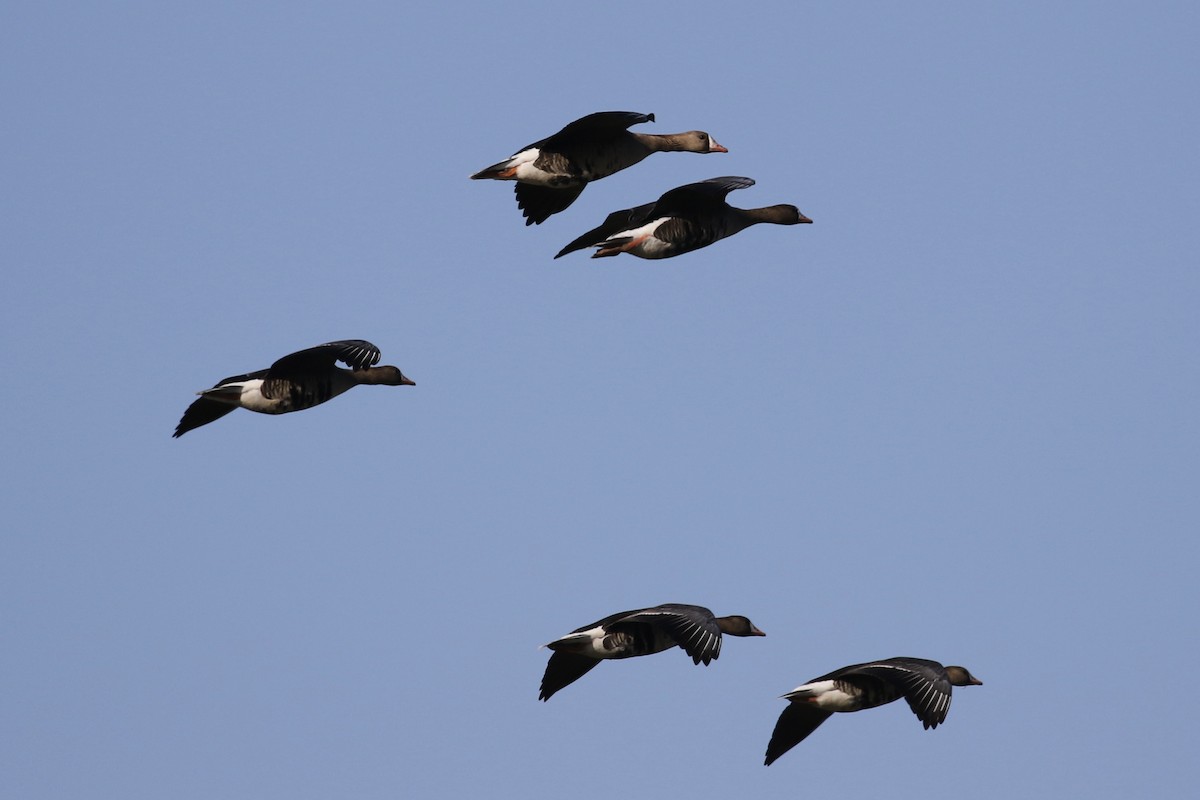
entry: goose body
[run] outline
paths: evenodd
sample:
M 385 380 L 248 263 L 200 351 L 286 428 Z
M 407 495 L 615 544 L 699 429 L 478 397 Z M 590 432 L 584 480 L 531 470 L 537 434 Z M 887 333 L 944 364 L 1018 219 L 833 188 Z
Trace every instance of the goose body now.
M 564 247 L 554 258 L 588 247 L 597 247 L 592 258 L 614 256 L 624 252 L 645 259 L 667 258 L 700 249 L 758 223 L 767 223 L 787 225 L 813 222 L 792 205 L 777 205 L 763 208 L 743 209 L 730 206 L 725 200 L 729 192 L 754 185 L 754 180 L 745 177 L 729 176 L 716 178 L 675 188 L 665 193 L 655 202 L 611 213 L 601 225 L 583 234 Z
M 769 765 L 816 730 L 832 713 L 857 711 L 887 704 L 903 697 L 926 729 L 935 728 L 947 718 L 953 686 L 982 685 L 967 669 L 959 666 L 945 666 L 935 661 L 908 657 L 897 657 L 842 668 L 800 686 L 782 696 L 791 702 L 778 719 L 767 748 L 765 764 Z
M 199 392 L 200 397 L 187 408 L 173 435 L 176 439 L 191 430 L 214 421 L 238 408 L 266 414 L 281 414 L 307 409 L 325 402 L 360 384 L 401 385 L 416 385 L 393 366 L 375 367 L 381 356 L 378 348 L 365 340 L 341 340 L 313 347 L 280 358 L 270 368 L 223 379 L 211 388 Z M 348 365 L 350 369 L 336 367 L 338 361 Z
M 697 664 L 708 664 L 719 656 L 723 633 L 738 636 L 765 636 L 744 616 L 715 617 L 709 609 L 700 606 L 681 604 L 665 604 L 650 608 L 621 612 L 582 627 L 544 646 L 554 651 L 547 665 L 541 684 L 539 699 L 545 701 L 558 691 L 577 680 L 605 659 L 620 659 L 655 654 L 679 645 Z
M 676 134 L 647 134 L 628 131 L 632 125 L 654 121 L 654 115 L 619 111 L 594 113 L 570 123 L 557 133 L 523 148 L 507 159 L 473 174 L 471 179 L 516 180 L 515 193 L 527 225 L 539 224 L 554 214 L 566 209 L 580 194 L 588 182 L 599 180 L 639 162 L 655 152 L 678 151 L 703 153 L 729 152 L 703 131 L 692 131 Z

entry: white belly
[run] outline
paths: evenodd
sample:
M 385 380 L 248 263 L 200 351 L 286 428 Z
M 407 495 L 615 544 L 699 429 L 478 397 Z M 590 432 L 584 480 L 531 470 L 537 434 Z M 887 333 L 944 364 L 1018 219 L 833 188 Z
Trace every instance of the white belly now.
M 845 712 L 856 711 L 861 708 L 862 698 L 858 693 L 849 693 L 837 687 L 836 681 L 826 680 L 803 685 L 787 693 L 783 696 L 798 702 L 803 702 L 829 712 Z
M 245 381 L 228 383 L 200 393 L 211 399 L 237 406 L 260 413 L 275 414 L 282 413 L 288 409 L 283 408 L 279 400 L 266 398 L 262 393 L 263 379 L 253 379 Z
M 642 226 L 615 234 L 610 240 L 625 238 L 630 238 L 634 241 L 626 246 L 623 251 L 635 256 L 647 259 L 656 259 L 668 257 L 674 252 L 674 247 L 670 244 L 659 239 L 654 235 L 658 228 L 670 218 L 664 217 L 652 221 Z
M 242 407 L 252 411 L 263 413 L 271 413 L 277 405 L 277 401 L 267 399 L 261 392 L 263 380 L 256 379 L 242 383 L 238 404 Z

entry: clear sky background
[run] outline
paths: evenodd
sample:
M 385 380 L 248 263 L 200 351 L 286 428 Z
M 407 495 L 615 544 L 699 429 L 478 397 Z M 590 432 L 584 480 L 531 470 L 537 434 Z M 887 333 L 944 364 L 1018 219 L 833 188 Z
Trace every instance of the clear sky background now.
M 1182 797 L 1194 790 L 1198 590 L 1198 93 L 1200 12 L 1194 3 L 692 3 L 4 3 L 0 28 L 3 374 L 0 782 L 7 798 L 421 798 Z M 606 109 L 657 114 L 643 132 L 710 131 L 728 155 L 662 154 L 590 187 L 570 210 L 526 229 L 508 185 L 466 177 L 582 115 Z M 651 200 L 670 187 L 723 174 L 755 178 L 734 205 L 796 204 L 815 225 L 755 228 L 699 252 L 662 262 L 551 256 L 611 211 Z M 957 691 L 946 726 L 928 733 L 902 704 L 836 718 L 768 769 L 761 758 L 787 689 L 839 666 L 898 654 L 967 665 L 986 685 Z M 273 418 L 240 411 L 174 441 L 169 434 L 195 391 L 304 347 L 339 338 L 369 338 L 417 387 L 363 387 L 309 412 Z M 727 640 L 719 662 L 697 668 L 679 651 L 602 666 L 543 705 L 536 698 L 548 641 L 610 612 L 678 601 L 749 616 L 768 637 Z

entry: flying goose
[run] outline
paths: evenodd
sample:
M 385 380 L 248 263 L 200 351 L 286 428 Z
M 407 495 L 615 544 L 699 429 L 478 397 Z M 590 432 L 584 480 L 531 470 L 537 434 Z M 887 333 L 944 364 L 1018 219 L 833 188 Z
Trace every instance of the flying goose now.
M 752 225 L 764 222 L 785 225 L 813 222 L 792 205 L 776 205 L 763 208 L 741 209 L 728 205 L 725 199 L 729 192 L 754 185 L 755 181 L 747 177 L 727 176 L 685 185 L 669 190 L 654 202 L 611 213 L 601 225 L 580 236 L 563 248 L 554 258 L 588 247 L 598 247 L 592 258 L 613 256 L 626 252 L 644 259 L 668 258 L 705 247 L 723 238 L 731 236 Z
M 700 606 L 681 604 L 664 604 L 655 607 L 618 613 L 577 629 L 571 633 L 544 646 L 554 651 L 549 660 L 541 683 L 539 699 L 545 701 L 562 689 L 577 680 L 605 659 L 618 659 L 654 654 L 678 645 L 698 664 L 708 664 L 719 656 L 723 633 L 735 636 L 766 636 L 744 616 L 715 617 L 709 609 Z
M 342 340 L 319 345 L 279 358 L 270 368 L 223 379 L 212 388 L 199 392 L 200 398 L 193 402 L 184 413 L 173 435 L 176 439 L 189 431 L 219 419 L 239 407 L 264 414 L 280 414 L 303 410 L 325 402 L 359 384 L 392 385 L 416 385 L 395 366 L 375 367 L 382 355 L 375 345 L 363 340 Z M 336 367 L 338 361 L 349 365 L 349 370 Z
M 931 660 L 907 657 L 896 657 L 842 668 L 800 686 L 781 696 L 791 701 L 779 717 L 767 747 L 765 764 L 769 765 L 808 736 L 834 712 L 853 712 L 886 704 L 903 697 L 927 730 L 945 721 L 951 701 L 952 686 L 983 685 L 965 667 L 946 666 Z
M 565 210 L 581 193 L 588 182 L 598 180 L 639 162 L 654 152 L 681 151 L 701 153 L 729 152 L 705 132 L 697 131 L 659 135 L 628 131 L 632 125 L 654 121 L 654 114 L 614 111 L 590 114 L 569 124 L 555 134 L 525 147 L 509 158 L 471 175 L 471 179 L 516 180 L 515 193 L 527 225 L 540 224 L 554 214 Z

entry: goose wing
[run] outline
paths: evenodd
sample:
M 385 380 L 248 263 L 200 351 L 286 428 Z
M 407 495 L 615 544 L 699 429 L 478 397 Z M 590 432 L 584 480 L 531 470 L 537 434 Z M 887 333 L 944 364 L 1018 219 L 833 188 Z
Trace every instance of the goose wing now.
M 607 629 L 610 624 L 637 612 L 633 611 L 624 611 L 580 627 L 565 636 L 545 646 L 554 650 L 547 664 L 540 688 L 539 699 L 545 702 L 558 691 L 574 682 L 600 663 L 599 659 L 576 654 L 567 649 L 557 649 L 557 646 L 570 641 L 578 634 L 591 632 L 598 628 Z
M 534 147 L 541 149 L 553 149 L 583 141 L 616 136 L 636 124 L 654 121 L 654 115 L 623 111 L 609 111 L 590 114 L 570 123 L 556 133 L 523 149 Z
M 201 397 L 191 403 L 182 416 L 173 434 L 173 438 L 177 438 L 190 431 L 219 419 L 237 408 L 236 404 L 219 402 L 205 397 Z M 213 389 L 232 383 L 240 383 L 265 377 L 269 370 L 260 370 L 251 373 L 227 377 L 215 383 Z
M 302 395 L 311 394 L 310 390 L 323 376 L 334 369 L 336 362 L 344 363 L 353 370 L 367 369 L 380 361 L 381 353 L 376 346 L 364 340 L 341 340 L 320 345 L 290 354 L 275 361 L 265 375 L 261 391 L 266 398 L 279 398 L 298 392 Z
M 539 700 L 546 701 L 557 692 L 580 678 L 600 663 L 600 660 L 567 652 L 559 651 L 553 653 L 548 661 L 540 687 Z
M 514 186 L 516 199 L 526 221 L 526 225 L 540 224 L 553 215 L 566 209 L 579 197 L 587 183 L 554 187 L 518 182 Z
M 775 726 L 767 747 L 764 764 L 768 766 L 793 747 L 806 738 L 831 716 L 832 712 L 822 710 L 806 703 L 790 702 L 782 712 Z
M 685 185 L 670 190 L 664 193 L 655 204 L 648 218 L 656 218 L 672 216 L 691 217 L 720 209 L 724 206 L 727 195 L 733 190 L 747 188 L 755 184 L 753 179 L 735 176 L 725 176 Z
M 707 665 L 719 656 L 722 640 L 720 630 L 711 611 L 704 607 L 681 604 L 665 604 L 629 614 L 616 623 L 641 623 L 653 625 L 663 631 L 673 640 L 698 664 L 702 662 Z
M 287 355 L 274 362 L 268 372 L 268 379 L 284 377 L 298 373 L 306 373 L 332 368 L 336 362 L 342 362 L 352 369 L 358 370 L 368 368 L 378 363 L 381 357 L 381 350 L 366 340 L 341 340 L 323 344 Z
M 902 694 L 913 712 L 922 722 L 926 729 L 935 728 L 946 719 L 951 700 L 952 687 L 942 665 L 935 661 L 906 657 L 897 657 L 850 668 L 839 677 L 852 681 L 857 676 L 864 676 L 885 682 Z
M 178 438 L 187 432 L 212 422 L 235 410 L 237 406 L 232 404 L 220 402 L 201 397 L 189 405 L 180 420 L 173 434 L 173 438 Z

